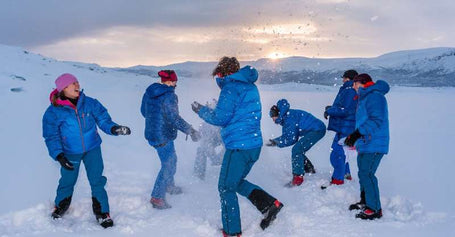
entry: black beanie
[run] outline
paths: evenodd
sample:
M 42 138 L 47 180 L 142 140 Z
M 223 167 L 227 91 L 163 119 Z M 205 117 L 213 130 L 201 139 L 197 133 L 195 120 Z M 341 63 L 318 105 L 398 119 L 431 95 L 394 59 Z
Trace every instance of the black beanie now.
M 350 78 L 348 79 L 353 80 L 356 75 L 357 77 L 358 73 L 356 70 L 351 70 L 353 69 L 345 71 L 342 77 L 343 78 Z

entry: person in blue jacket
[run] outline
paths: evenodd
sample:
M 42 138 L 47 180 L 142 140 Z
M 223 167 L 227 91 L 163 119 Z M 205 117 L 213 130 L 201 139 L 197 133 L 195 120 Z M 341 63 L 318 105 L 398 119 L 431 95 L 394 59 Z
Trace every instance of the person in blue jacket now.
M 292 169 L 293 179 L 285 186 L 290 187 L 299 186 L 303 183 L 305 171 L 304 166 L 304 161 L 309 158 L 304 154 L 321 139 L 323 138 L 326 132 L 326 128 L 323 122 L 307 112 L 302 110 L 290 109 L 290 103 L 285 99 L 280 99 L 270 110 L 270 116 L 276 124 L 282 125 L 282 136 L 273 139 L 269 139 L 269 143 L 265 144 L 268 146 L 277 146 L 281 148 L 292 146 Z
M 387 101 L 385 97 L 391 87 L 384 81 L 380 80 L 374 83 L 368 74 L 360 74 L 354 78 L 354 87 L 358 93 L 359 97 L 358 107 L 356 113 L 356 120 L 355 131 L 346 138 L 345 144 L 349 146 L 355 146 L 358 152 L 357 162 L 359 171 L 358 172 L 361 196 L 361 201 L 350 205 L 349 210 L 362 210 L 356 216 L 356 218 L 367 219 L 374 219 L 382 217 L 382 211 L 379 192 L 378 181 L 375 175 L 377 169 L 383 156 L 388 153 L 389 147 L 389 132 L 388 109 Z
M 176 73 L 172 70 L 163 70 L 157 73 L 161 79 L 161 83 L 154 83 L 149 86 L 143 96 L 141 107 L 141 113 L 145 119 L 145 128 L 144 135 L 149 144 L 155 148 L 161 161 L 161 168 L 156 179 L 151 195 L 150 203 L 157 209 L 166 209 L 171 207 L 167 202 L 165 198 L 166 193 L 173 195 L 182 193 L 182 188 L 175 185 L 174 178 L 176 171 L 177 158 L 174 145 L 174 140 L 176 139 L 178 130 L 190 136 L 193 141 L 198 141 L 200 134 L 179 115 L 178 104 L 178 98 L 175 92 L 178 79 Z
M 69 208 L 77 179 L 81 162 L 84 162 L 87 175 L 91 187 L 92 195 L 92 205 L 95 216 L 100 225 L 106 228 L 114 225 L 109 213 L 109 208 L 107 192 L 104 187 L 107 181 L 106 177 L 103 176 L 103 161 L 100 147 L 101 139 L 98 133 L 97 126 L 105 133 L 111 135 L 129 135 L 131 132 L 129 128 L 125 126 L 120 126 L 112 121 L 110 116 L 107 111 L 99 101 L 87 96 L 80 90 L 80 86 L 76 77 L 68 72 L 58 77 L 55 82 L 57 87 L 50 95 L 51 104 L 47 109 L 43 117 L 43 136 L 50 155 L 53 159 L 59 162 L 61 166 L 60 172 L 61 176 L 57 190 L 54 210 L 51 215 L 55 219 L 61 218 Z
M 241 229 L 240 212 L 236 193 L 248 198 L 265 217 L 260 224 L 261 229 L 267 228 L 283 206 L 283 204 L 259 187 L 245 179 L 255 163 L 259 158 L 263 143 L 260 125 L 261 115 L 261 105 L 259 92 L 255 84 L 259 74 L 256 69 L 250 66 L 246 66 L 240 69 L 240 65 L 236 57 L 222 57 L 212 75 L 216 77 L 216 81 L 221 90 L 216 108 L 212 109 L 193 101 L 192 109 L 207 123 L 221 127 L 221 135 L 226 148 L 221 167 L 218 186 L 221 202 L 221 210 L 224 236 L 241 236 Z
M 336 133 L 331 146 L 330 160 L 331 164 L 334 169 L 331 179 L 330 184 L 340 185 L 344 183 L 345 178 L 351 181 L 352 177 L 351 177 L 349 164 L 346 160 L 346 156 L 342 146 L 339 143 L 340 139 L 345 138 L 355 130 L 355 114 L 357 106 L 357 94 L 353 87 L 353 78 L 359 74 L 354 70 L 346 70 L 343 75 L 343 83 L 332 105 L 326 107 L 324 114 L 324 118 L 329 120 L 327 131 L 328 130 L 334 131 Z

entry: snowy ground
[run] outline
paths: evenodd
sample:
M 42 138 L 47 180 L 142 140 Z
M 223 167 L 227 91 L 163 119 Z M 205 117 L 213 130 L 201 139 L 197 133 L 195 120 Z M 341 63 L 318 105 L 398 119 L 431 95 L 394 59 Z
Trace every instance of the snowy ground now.
M 144 120 L 139 113 L 140 101 L 145 89 L 154 79 L 116 72 L 101 73 L 84 68 L 76 68 L 70 64 L 38 59 L 34 54 L 19 59 L 13 56 L 0 58 L 0 140 L 2 155 L 0 170 L 0 236 L 134 236 L 219 236 L 221 227 L 217 181 L 219 167 L 208 166 L 206 181 L 201 181 L 191 176 L 197 145 L 181 133 L 175 142 L 179 160 L 176 183 L 184 187 L 184 195 L 168 196 L 172 209 L 161 211 L 153 209 L 148 202 L 151 190 L 160 165 L 156 152 L 146 142 L 143 136 Z M 359 195 L 355 161 L 350 163 L 355 179 L 342 186 L 322 190 L 318 187 L 330 178 L 329 147 L 334 134 L 330 132 L 308 154 L 318 172 L 306 178 L 303 186 L 292 189 L 283 188 L 283 184 L 290 180 L 290 148 L 283 149 L 264 147 L 260 159 L 247 177 L 281 200 L 286 205 L 272 226 L 264 232 L 259 227 L 261 215 L 244 197 L 239 198 L 244 236 L 455 236 L 455 206 L 453 199 L 455 192 L 452 172 L 455 162 L 450 148 L 455 142 L 454 110 L 455 88 L 395 88 L 387 95 L 390 117 L 391 143 L 390 154 L 383 159 L 378 172 L 384 217 L 376 221 L 362 221 L 354 218 L 355 213 L 347 210 L 349 204 L 357 201 Z M 116 226 L 105 230 L 96 223 L 91 211 L 90 187 L 82 168 L 69 213 L 62 220 L 54 221 L 49 217 L 59 176 L 59 164 L 49 158 L 42 136 L 41 121 L 55 77 L 64 72 L 70 72 L 79 77 L 81 85 L 87 95 L 99 99 L 108 109 L 115 122 L 132 127 L 132 136 L 114 137 L 103 135 L 102 147 L 111 211 Z M 288 98 L 292 107 L 306 110 L 321 118 L 324 107 L 332 102 L 338 88 L 307 85 L 286 84 L 260 86 L 263 108 L 262 128 L 264 140 L 281 134 L 281 129 L 266 116 L 270 106 L 281 98 Z M 219 90 L 211 79 L 198 80 L 181 78 L 177 88 L 182 116 L 195 126 L 202 122 L 189 108 L 193 100 L 204 102 L 218 95 Z M 22 87 L 22 92 L 11 92 L 10 88 Z M 24 77 L 26 82 L 11 76 L 15 74 Z

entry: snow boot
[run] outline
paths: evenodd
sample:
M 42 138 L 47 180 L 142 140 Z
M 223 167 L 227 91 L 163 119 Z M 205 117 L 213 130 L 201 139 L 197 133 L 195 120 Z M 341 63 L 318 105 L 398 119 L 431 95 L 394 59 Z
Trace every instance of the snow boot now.
M 348 180 L 352 180 L 352 178 L 351 174 L 347 173 L 346 175 L 345 173 L 344 179 Z
M 66 198 L 59 202 L 58 206 L 54 206 L 54 209 L 51 215 L 53 219 L 58 219 L 62 217 L 68 209 L 71 203 L 72 197 L 73 196 L 70 196 Z
M 322 184 L 321 189 L 326 189 L 328 186 L 333 185 L 340 185 L 344 184 L 344 180 L 342 180 L 334 179 L 333 176 L 329 184 L 327 185 L 323 185 Z
M 171 195 L 178 195 L 183 193 L 183 189 L 181 187 L 177 186 L 173 185 L 175 186 L 169 186 L 166 188 L 166 192 L 170 194 Z
M 284 206 L 282 203 L 277 200 L 275 200 L 273 204 L 273 205 L 270 206 L 265 214 L 265 216 L 262 220 L 260 224 L 260 227 L 264 230 L 273 222 L 283 206 Z
M 308 158 L 304 160 L 304 167 L 305 173 L 312 174 L 316 173 L 315 169 L 313 165 L 309 159 Z
M 112 227 L 114 224 L 113 220 L 110 218 L 110 214 L 108 213 L 103 213 L 99 215 L 96 215 L 96 218 L 98 222 L 101 226 L 105 228 Z
M 295 175 L 294 173 L 292 181 L 288 182 L 290 183 L 285 184 L 285 187 L 291 188 L 296 186 L 300 186 L 303 182 L 304 180 L 304 176 L 302 175 Z
M 382 217 L 382 209 L 380 209 L 377 211 L 375 211 L 367 207 L 364 210 L 357 214 L 356 215 L 355 217 L 358 218 L 366 220 L 371 220 L 378 219 Z
M 241 237 L 241 233 L 231 234 L 232 235 L 227 234 L 223 229 L 222 231 L 223 237 L 227 237 L 232 236 Z
M 276 218 L 276 216 L 280 210 L 283 206 L 283 204 L 262 189 L 255 189 L 249 194 L 248 198 L 264 216 L 264 218 L 261 222 L 260 225 L 263 230 L 269 226 L 272 221 Z
M 168 209 L 172 207 L 172 206 L 167 203 L 165 199 L 161 198 L 156 198 L 152 197 L 150 201 L 151 205 L 152 203 L 153 208 L 160 209 L 160 210 L 164 209 Z
M 97 221 L 101 226 L 105 228 L 112 227 L 114 224 L 113 220 L 110 218 L 110 214 L 108 213 L 102 213 L 101 210 L 101 205 L 99 201 L 94 197 L 92 197 L 92 206 L 93 212 Z
M 366 204 L 365 197 L 365 192 L 363 191 L 361 191 L 361 200 L 358 202 L 350 205 L 349 208 L 350 212 L 352 210 L 361 210 L 365 209 Z

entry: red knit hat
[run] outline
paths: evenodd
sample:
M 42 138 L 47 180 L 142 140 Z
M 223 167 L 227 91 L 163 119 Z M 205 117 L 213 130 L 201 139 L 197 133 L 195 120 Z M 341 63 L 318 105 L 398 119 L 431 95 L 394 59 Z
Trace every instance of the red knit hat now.
M 162 70 L 158 72 L 158 74 L 161 78 L 161 82 L 170 81 L 178 81 L 178 80 L 177 76 L 174 70 Z

